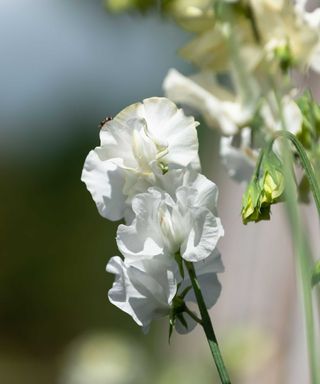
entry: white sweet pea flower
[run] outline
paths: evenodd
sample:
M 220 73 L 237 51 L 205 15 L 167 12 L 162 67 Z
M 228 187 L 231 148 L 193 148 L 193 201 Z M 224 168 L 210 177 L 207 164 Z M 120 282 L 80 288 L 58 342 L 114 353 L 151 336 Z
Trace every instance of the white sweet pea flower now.
M 316 42 L 310 52 L 308 59 L 309 64 L 312 69 L 317 72 L 320 72 L 320 8 L 318 7 L 311 12 L 307 12 L 306 9 L 307 1 L 303 0 L 298 0 L 296 4 L 296 11 L 301 17 L 307 25 L 317 36 Z
M 110 302 L 131 316 L 138 325 L 142 326 L 144 331 L 147 332 L 152 321 L 165 316 L 170 313 L 172 301 L 177 291 L 177 283 L 174 271 L 156 260 L 146 261 L 132 265 L 125 262 L 117 256 L 110 259 L 106 270 L 116 276 L 113 286 L 109 291 L 108 295 Z
M 316 70 L 320 69 L 319 56 L 320 33 L 319 28 L 320 17 L 319 10 L 310 13 L 305 11 L 306 1 L 298 1 L 296 5 L 292 0 L 264 0 L 260 1 L 250 0 L 251 6 L 254 12 L 262 44 L 269 60 L 277 56 L 286 60 L 290 61 L 293 66 L 298 67 L 304 70 L 310 67 Z
M 257 145 L 260 141 L 270 140 L 275 131 L 283 129 L 279 116 L 278 107 L 273 94 L 269 94 L 262 104 L 259 111 L 260 120 L 256 130 L 252 130 L 251 126 L 243 128 L 239 134 L 231 137 L 222 137 L 220 141 L 220 154 L 222 161 L 228 172 L 229 176 L 239 182 L 248 182 L 251 178 L 258 158 L 260 145 Z M 282 107 L 282 111 L 286 129 L 295 135 L 301 131 L 303 119 L 300 109 L 290 96 L 286 95 L 281 99 Z M 273 148 L 280 154 L 281 152 L 280 147 L 277 141 Z M 256 146 L 254 146 L 254 135 L 256 136 Z
M 105 123 L 102 128 L 100 134 L 101 145 L 90 152 L 85 161 L 81 179 L 85 183 L 93 198 L 101 215 L 111 220 L 118 220 L 124 217 L 132 198 L 136 193 L 144 191 L 155 183 L 155 172 L 166 172 L 173 167 L 182 168 L 190 165 L 196 169 L 200 168 L 198 153 L 198 142 L 196 128 L 198 124 L 193 117 L 188 117 L 168 99 L 154 97 L 132 105 L 124 109 L 112 120 Z
M 117 245 L 127 261 L 134 263 L 138 260 L 151 259 L 157 257 L 167 261 L 168 255 L 172 258 L 177 252 L 184 259 L 191 262 L 202 260 L 211 255 L 216 246 L 219 239 L 224 233 L 220 219 L 215 216 L 217 193 L 217 187 L 202 175 L 198 175 L 191 183 L 178 187 L 173 196 L 162 190 L 155 188 L 149 188 L 148 192 L 137 195 L 132 202 L 132 207 L 135 217 L 131 225 L 119 225 L 117 233 Z
M 183 280 L 176 263 L 172 260 L 164 264 L 162 259 L 155 259 L 138 261 L 133 264 L 116 256 L 111 258 L 107 266 L 107 272 L 111 273 L 115 275 L 115 281 L 112 288 L 109 291 L 108 296 L 111 303 L 130 315 L 137 324 L 142 327 L 144 332 L 148 332 L 152 321 L 170 315 L 174 307 L 174 298 L 185 292 L 185 296 L 181 299 L 185 302 L 196 302 L 194 294 L 191 288 L 191 282 L 186 274 Z M 203 296 L 208 309 L 212 307 L 216 302 L 221 292 L 221 285 L 217 277 L 217 273 L 223 272 L 224 269 L 219 252 L 215 249 L 208 259 L 194 263 L 195 269 Z M 178 316 L 175 320 L 175 328 L 180 333 L 186 333 L 191 331 L 196 325 L 195 321 L 187 314 L 184 314 L 184 318 L 187 324 L 187 328 L 183 325 Z
M 253 114 L 253 108 L 242 103 L 239 96 L 222 87 L 216 82 L 213 74 L 209 72 L 203 72 L 187 78 L 173 68 L 168 73 L 163 83 L 164 92 L 173 101 L 192 108 L 201 114 L 205 120 L 206 124 L 210 127 L 219 129 L 223 135 L 229 136 L 238 133 L 240 127 L 244 126 L 251 118 Z
M 284 118 L 285 128 L 290 132 L 295 135 L 301 131 L 303 121 L 303 117 L 300 109 L 294 101 L 290 95 L 286 95 L 281 99 L 283 118 Z M 266 135 L 270 137 L 276 131 L 283 129 L 283 127 L 279 118 L 279 113 L 277 103 L 273 94 L 269 94 L 267 98 L 268 102 L 263 103 L 260 112 L 264 125 L 263 129 L 265 130 Z

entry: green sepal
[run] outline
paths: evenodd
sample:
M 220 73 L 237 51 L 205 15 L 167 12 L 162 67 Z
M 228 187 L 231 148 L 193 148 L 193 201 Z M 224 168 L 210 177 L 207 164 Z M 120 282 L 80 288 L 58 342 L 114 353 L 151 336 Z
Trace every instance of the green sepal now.
M 187 326 L 187 324 L 183 316 L 183 312 L 185 311 L 186 306 L 184 300 L 180 295 L 176 295 L 173 300 L 172 303 L 171 310 L 169 316 L 169 331 L 168 342 L 170 343 L 171 338 L 176 321 L 177 317 L 181 322 L 185 326 Z
M 157 163 L 159 164 L 159 167 L 163 175 L 164 175 L 168 172 L 169 168 L 168 165 L 164 164 L 166 163 L 161 162 Z
M 254 176 L 251 181 L 248 185 L 247 189 L 243 196 L 242 203 L 242 208 L 241 212 L 243 223 L 246 224 L 251 221 L 257 222 L 258 221 L 264 219 L 264 220 L 268 219 L 264 211 L 261 211 L 261 206 L 260 202 L 261 194 L 261 190 L 258 179 Z
M 178 312 L 177 317 L 180 321 L 186 330 L 187 328 L 188 330 L 188 326 L 186 321 L 182 312 L 180 313 L 179 314 Z
M 282 164 L 280 160 L 272 150 L 267 153 L 263 154 L 263 158 L 256 173 L 253 176 L 243 196 L 241 213 L 243 222 L 246 225 L 249 221 L 258 222 L 262 220 L 270 220 L 271 205 L 283 200 L 284 192 L 284 177 L 282 171 Z
M 188 286 L 184 289 L 180 295 L 180 297 L 184 299 L 187 294 L 190 290 L 191 288 L 192 290 L 192 286 L 190 286 L 192 285 Z
M 180 274 L 182 279 L 184 279 L 185 274 L 184 269 L 183 261 L 179 251 L 175 253 L 174 257 L 176 262 L 177 262 Z
M 282 171 L 283 167 L 280 160 L 273 151 L 271 151 L 265 155 L 261 166 L 263 173 L 261 180 L 261 188 L 263 196 L 262 199 L 262 203 L 273 204 L 283 200 L 282 199 L 284 194 L 284 177 Z

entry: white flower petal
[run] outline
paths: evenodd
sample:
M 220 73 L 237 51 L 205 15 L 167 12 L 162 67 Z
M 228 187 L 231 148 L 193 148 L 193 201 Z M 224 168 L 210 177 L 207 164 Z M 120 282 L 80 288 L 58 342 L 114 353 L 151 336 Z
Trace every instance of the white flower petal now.
M 81 177 L 81 180 L 85 183 L 95 202 L 99 212 L 102 216 L 111 220 L 120 220 L 124 215 L 125 207 L 126 209 L 125 200 L 122 191 L 124 184 L 124 178 L 122 169 L 117 165 L 110 161 L 102 161 L 96 151 L 91 151 L 86 158 Z
M 192 164 L 196 169 L 200 169 L 200 164 L 198 154 L 198 141 L 196 127 L 200 124 L 193 119 L 193 117 L 184 115 L 182 109 L 177 109 L 176 105 L 173 102 L 166 98 L 150 98 L 144 100 L 145 114 L 147 123 L 151 133 L 156 139 L 159 144 L 166 145 L 168 146 L 168 154 L 164 156 L 164 160 L 170 163 L 179 165 L 185 168 L 188 164 Z
M 196 175 L 186 170 L 182 181 L 187 184 L 177 188 L 175 195 L 171 196 L 167 193 L 156 188 L 149 188 L 148 192 L 137 195 L 132 201 L 132 207 L 135 217 L 130 225 L 120 225 L 117 234 L 117 240 L 118 246 L 125 258 L 132 263 L 136 260 L 150 259 L 161 256 L 165 263 L 167 257 L 173 257 L 178 250 L 186 260 L 197 261 L 209 256 L 215 247 L 219 238 L 224 235 L 220 219 L 216 217 L 217 187 L 202 175 Z
M 158 241 L 158 237 L 157 232 L 153 230 L 153 228 L 148 227 L 148 223 L 142 224 L 139 222 L 134 221 L 130 226 L 120 225 L 117 232 L 117 244 L 119 249 L 126 259 L 133 262 L 137 260 L 145 259 L 149 259 L 154 257 L 164 255 L 164 248 L 162 244 L 162 240 Z
M 239 103 L 234 96 L 215 83 L 212 75 L 205 72 L 191 78 L 187 78 L 172 68 L 168 73 L 164 81 L 163 86 L 166 95 L 174 101 L 190 107 L 202 114 L 209 127 L 218 128 L 225 135 L 235 135 L 239 130 L 239 126 L 242 126 L 251 117 L 252 112 Z
M 132 203 L 132 209 L 136 217 L 130 225 L 119 225 L 117 232 L 117 244 L 119 249 L 126 259 L 133 261 L 152 258 L 156 256 L 164 255 L 164 247 L 163 240 L 160 233 L 159 221 L 154 219 L 154 213 L 158 211 L 158 207 L 161 197 L 161 193 L 154 189 L 152 193 L 144 193 L 136 196 Z
M 174 103 L 165 98 L 151 98 L 130 106 L 121 111 L 114 119 L 106 122 L 102 128 L 100 134 L 101 146 L 96 148 L 87 158 L 83 172 L 82 177 L 91 192 L 100 212 L 103 216 L 112 220 L 118 220 L 124 217 L 126 210 L 130 208 L 132 198 L 138 193 L 144 192 L 151 186 L 155 185 L 156 178 L 155 167 L 159 171 L 188 167 L 199 170 L 200 166 L 198 154 L 198 142 L 196 128 L 198 124 L 193 117 L 186 117 L 182 110 L 178 110 Z
M 210 256 L 216 246 L 219 239 L 224 235 L 224 231 L 220 219 L 216 217 L 207 209 L 197 209 L 192 212 L 192 218 L 190 231 L 188 237 L 183 242 L 180 249 L 182 258 L 188 261 L 195 262 L 202 260 Z
M 207 309 L 211 308 L 216 302 L 221 292 L 221 285 L 217 277 L 217 273 L 220 273 L 224 271 L 224 267 L 221 260 L 221 256 L 218 250 L 216 248 L 209 257 L 201 261 L 194 263 L 195 270 L 196 274 Z M 193 289 L 190 289 L 185 298 L 185 302 L 197 302 Z M 185 278 L 179 290 L 182 291 L 189 286 L 191 286 L 191 282 L 189 277 L 186 272 Z
M 197 324 L 189 315 L 185 313 L 183 316 L 187 324 L 187 328 L 186 328 L 177 317 L 175 325 L 175 330 L 180 334 L 185 334 L 189 333 L 195 328 Z
M 188 206 L 193 207 L 204 207 L 208 208 L 211 212 L 215 213 L 216 211 L 218 195 L 218 190 L 217 186 L 203 175 L 198 173 L 192 172 L 185 172 L 184 182 L 182 186 L 177 188 L 176 193 L 176 200 L 182 204 L 187 203 Z M 182 202 L 184 198 L 185 202 Z
M 115 274 L 115 281 L 112 288 L 109 291 L 108 295 L 110 302 L 128 314 L 141 326 L 147 331 L 152 321 L 161 317 L 168 315 L 171 307 L 171 302 L 176 292 L 177 286 L 173 272 L 165 268 L 161 268 L 159 264 L 154 268 L 153 262 L 144 262 L 143 269 L 139 269 L 122 261 L 120 257 L 113 257 L 109 262 L 107 266 L 107 271 L 111 273 Z
M 220 140 L 220 154 L 223 164 L 226 168 L 230 177 L 234 179 L 239 182 L 247 182 L 250 180 L 253 173 L 258 155 L 257 151 L 253 150 L 249 144 L 248 140 L 251 134 L 251 130 L 248 128 L 246 128 L 241 131 L 240 136 L 240 146 L 236 147 L 233 143 L 235 139 L 234 137 L 222 137 Z

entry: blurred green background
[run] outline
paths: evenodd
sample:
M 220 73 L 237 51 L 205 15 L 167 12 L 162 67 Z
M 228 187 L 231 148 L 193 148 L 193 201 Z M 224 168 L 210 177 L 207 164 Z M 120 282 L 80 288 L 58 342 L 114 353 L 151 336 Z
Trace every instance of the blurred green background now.
M 5 0 L 0 2 L 0 45 L 1 49 L 0 92 L 0 173 L 1 177 L 0 200 L 0 237 L 1 257 L 0 282 L 0 384 L 88 383 L 141 383 L 141 375 L 134 378 L 130 364 L 134 367 L 140 359 L 148 359 L 143 363 L 146 383 L 150 382 L 147 374 L 156 368 L 158 375 L 164 360 L 156 343 L 159 335 L 166 349 L 166 331 L 156 325 L 149 337 L 144 337 L 132 319 L 111 305 L 107 299 L 107 292 L 112 283 L 112 276 L 106 275 L 105 268 L 108 259 L 117 253 L 115 242 L 116 225 L 100 217 L 90 196 L 80 178 L 83 163 L 88 151 L 98 144 L 98 124 L 105 116 L 114 115 L 127 105 L 149 96 L 162 95 L 161 83 L 169 67 L 175 66 L 185 71 L 186 65 L 176 56 L 176 50 L 187 39 L 178 28 L 154 15 L 143 17 L 137 14 L 116 16 L 107 13 L 101 1 L 63 0 Z M 97 363 L 112 360 L 113 355 L 117 356 L 116 363 L 99 376 Z M 131 361 L 127 368 L 125 363 L 127 347 L 133 351 Z M 124 373 L 112 374 L 122 360 Z M 88 360 L 81 356 L 88 347 Z M 81 369 L 94 372 L 83 373 Z M 133 348 L 135 338 L 138 344 Z

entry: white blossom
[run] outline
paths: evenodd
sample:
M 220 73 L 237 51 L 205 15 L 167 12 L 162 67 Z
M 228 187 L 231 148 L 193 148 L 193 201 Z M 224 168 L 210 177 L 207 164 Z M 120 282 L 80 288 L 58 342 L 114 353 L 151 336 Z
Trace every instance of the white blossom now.
M 259 131 L 253 132 L 251 126 L 244 127 L 239 134 L 228 137 L 222 137 L 220 140 L 220 154 L 222 161 L 228 172 L 229 176 L 239 182 L 247 182 L 251 179 L 259 153 L 260 145 L 272 138 L 274 132 L 285 129 L 294 134 L 300 133 L 302 126 L 302 115 L 299 108 L 289 95 L 284 96 L 281 101 L 285 127 L 283 127 L 281 122 L 278 117 L 278 107 L 273 95 L 269 94 L 267 99 L 263 102 L 259 110 L 260 118 L 259 127 L 255 127 Z M 273 147 L 279 154 L 281 153 L 279 144 L 276 142 Z M 254 145 L 254 134 L 256 137 L 256 145 Z
M 181 168 L 191 165 L 195 170 L 200 168 L 198 153 L 198 142 L 196 128 L 198 124 L 193 117 L 186 117 L 181 109 L 177 108 L 169 99 L 153 97 L 132 105 L 124 109 L 112 120 L 105 123 L 100 132 L 100 146 L 89 153 L 85 162 L 82 174 L 82 178 L 91 194 L 101 215 L 111 220 L 118 220 L 124 217 L 134 195 L 145 190 L 155 184 L 155 173 L 160 172 L 164 173 L 173 168 Z
M 131 316 L 138 325 L 142 326 L 145 332 L 148 331 L 151 321 L 165 316 L 169 314 L 172 302 L 177 290 L 177 283 L 174 271 L 166 267 L 159 261 L 154 260 L 141 263 L 129 264 L 122 260 L 119 256 L 111 258 L 107 266 L 107 271 L 111 273 L 115 274 L 115 281 L 112 288 L 108 292 L 109 301 Z
M 306 12 L 306 6 L 307 0 L 298 0 L 296 6 L 296 11 L 301 17 L 304 21 L 309 29 L 313 31 L 316 36 L 315 43 L 310 52 L 308 59 L 310 67 L 315 71 L 320 72 L 320 9 L 317 8 L 310 12 Z
M 219 239 L 224 233 L 220 219 L 216 215 L 217 187 L 202 175 L 184 177 L 186 184 L 178 187 L 173 195 L 157 188 L 149 188 L 148 192 L 137 195 L 132 201 L 132 209 L 135 217 L 130 225 L 119 225 L 117 233 L 117 244 L 124 257 L 134 263 L 138 260 L 151 259 L 155 257 L 160 257 L 166 260 L 168 255 L 172 256 L 179 251 L 182 258 L 188 261 L 197 261 L 202 260 L 209 256 L 215 248 Z
M 244 126 L 252 117 L 254 111 L 252 106 L 246 105 L 241 102 L 239 95 L 232 93 L 226 88 L 224 88 L 217 83 L 212 73 L 208 72 L 202 72 L 189 78 L 184 76 L 173 68 L 168 73 L 163 83 L 163 87 L 166 95 L 175 102 L 180 103 L 195 110 L 202 115 L 205 120 L 206 124 L 210 127 L 219 129 L 223 135 L 233 135 L 239 132 L 240 127 Z
M 252 149 L 251 134 L 251 128 L 245 127 L 237 136 L 231 137 L 222 137 L 220 140 L 220 154 L 223 164 L 226 168 L 229 176 L 239 182 L 248 182 L 252 175 L 255 168 L 256 161 L 258 157 L 258 150 Z
M 304 70 L 310 67 L 316 70 L 320 69 L 319 53 L 320 49 L 320 33 L 319 29 L 320 19 L 319 9 L 313 12 L 307 12 L 305 9 L 306 1 L 298 1 L 296 5 L 292 0 L 267 0 L 259 1 L 251 0 L 250 2 L 255 15 L 256 20 L 261 39 L 261 43 L 270 61 L 274 58 L 279 50 L 288 49 L 288 53 L 293 65 Z
M 187 275 L 183 279 L 174 260 L 166 264 L 160 258 L 156 259 L 137 261 L 133 264 L 116 256 L 109 261 L 107 267 L 107 271 L 115 275 L 115 281 L 108 294 L 110 302 L 131 316 L 138 325 L 142 327 L 144 332 L 148 331 L 152 321 L 164 317 L 169 316 L 172 310 L 174 297 L 189 287 L 191 287 L 191 282 Z M 194 263 L 195 269 L 203 296 L 208 309 L 212 307 L 216 302 L 221 292 L 221 285 L 217 277 L 217 273 L 223 272 L 224 269 L 219 252 L 215 249 L 207 259 Z M 196 323 L 186 313 L 184 317 L 187 323 L 187 329 L 177 317 L 175 324 L 176 330 L 180 333 L 190 332 L 195 327 Z M 197 302 L 191 288 L 184 298 L 185 302 Z

